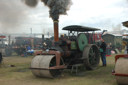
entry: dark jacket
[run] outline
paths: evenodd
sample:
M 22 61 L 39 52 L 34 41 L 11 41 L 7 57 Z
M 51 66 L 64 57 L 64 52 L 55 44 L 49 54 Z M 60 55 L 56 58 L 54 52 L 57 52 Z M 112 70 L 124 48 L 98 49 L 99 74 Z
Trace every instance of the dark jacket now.
M 0 53 L 0 65 L 2 62 L 3 57 L 2 59 L 2 53 Z
M 106 48 L 107 46 L 105 42 L 102 42 L 100 46 L 101 49 L 103 49 L 103 53 L 106 53 Z

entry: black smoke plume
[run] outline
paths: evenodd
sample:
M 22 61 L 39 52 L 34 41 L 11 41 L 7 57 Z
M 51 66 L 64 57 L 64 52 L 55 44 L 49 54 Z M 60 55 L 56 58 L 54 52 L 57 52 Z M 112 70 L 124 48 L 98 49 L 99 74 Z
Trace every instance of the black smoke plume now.
M 38 3 L 38 0 L 22 0 L 25 4 L 31 7 L 35 7 Z
M 44 4 L 50 8 L 49 12 L 50 16 L 54 21 L 59 19 L 59 15 L 63 14 L 64 15 L 68 14 L 67 13 L 67 9 L 68 11 L 72 3 L 71 0 L 42 0 L 40 1 L 44 2 Z

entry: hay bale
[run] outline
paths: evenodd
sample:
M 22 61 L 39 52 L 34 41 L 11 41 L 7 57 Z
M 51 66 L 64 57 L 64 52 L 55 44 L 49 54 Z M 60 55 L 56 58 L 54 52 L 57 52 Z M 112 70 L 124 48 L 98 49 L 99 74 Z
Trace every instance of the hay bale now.
M 115 68 L 115 73 L 126 74 L 128 74 L 128 58 L 119 58 L 116 63 Z M 128 77 L 122 76 L 116 76 L 117 83 L 123 85 L 121 84 L 128 85 Z

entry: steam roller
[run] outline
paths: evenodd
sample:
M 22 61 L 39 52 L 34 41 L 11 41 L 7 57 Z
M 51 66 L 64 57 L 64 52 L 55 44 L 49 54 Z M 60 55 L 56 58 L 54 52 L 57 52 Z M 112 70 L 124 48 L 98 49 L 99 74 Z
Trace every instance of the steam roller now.
M 114 74 L 118 85 L 128 85 L 128 55 L 117 55 L 116 57 L 115 55 L 115 59 L 116 63 L 115 66 L 115 70 L 113 72 L 113 76 Z
M 100 57 L 99 53 L 99 49 L 97 45 L 93 42 L 95 42 L 95 39 L 93 39 L 94 33 L 94 31 L 99 30 L 99 29 L 87 27 L 75 25 L 71 25 L 71 26 L 64 27 L 63 30 L 67 30 L 68 31 L 68 35 L 61 35 L 61 37 L 59 38 L 54 37 L 54 41 L 50 40 L 52 39 L 47 40 L 43 39 L 43 50 L 39 51 L 36 52 L 36 56 L 33 59 L 31 63 L 31 68 L 33 75 L 37 76 L 38 77 L 43 77 L 54 78 L 59 77 L 64 69 L 68 69 L 72 70 L 72 67 L 78 65 L 78 64 L 83 66 L 83 68 L 88 68 L 86 69 L 92 70 L 96 68 L 98 66 Z M 54 32 L 54 36 L 57 36 L 56 33 L 55 29 Z M 54 25 L 56 25 L 55 22 Z M 87 32 L 90 31 L 89 33 Z

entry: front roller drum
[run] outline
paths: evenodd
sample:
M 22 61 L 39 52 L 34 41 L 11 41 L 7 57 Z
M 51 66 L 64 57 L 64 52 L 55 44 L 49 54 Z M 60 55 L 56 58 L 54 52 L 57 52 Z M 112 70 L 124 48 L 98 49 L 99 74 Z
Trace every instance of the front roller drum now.
M 116 61 L 115 68 L 115 74 L 116 80 L 118 84 L 119 85 L 128 85 L 128 58 L 120 58 Z
M 44 77 L 53 78 L 57 77 L 61 75 L 61 70 L 59 69 L 50 69 L 48 68 L 52 67 L 56 65 L 56 60 L 55 55 L 39 55 L 35 57 L 34 57 L 31 63 L 31 70 L 34 75 L 38 77 Z

